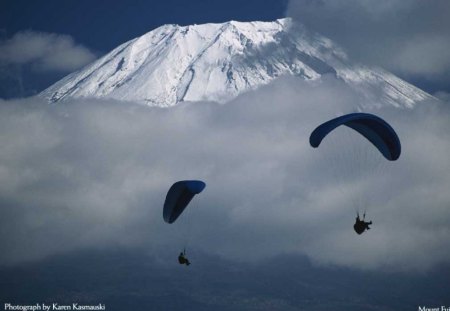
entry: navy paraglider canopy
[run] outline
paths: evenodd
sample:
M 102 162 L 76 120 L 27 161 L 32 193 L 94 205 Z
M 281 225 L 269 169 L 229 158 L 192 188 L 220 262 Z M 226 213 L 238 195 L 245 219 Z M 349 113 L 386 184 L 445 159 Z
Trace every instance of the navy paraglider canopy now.
M 187 206 L 195 195 L 203 191 L 206 185 L 204 182 L 197 180 L 185 180 L 183 181 L 179 181 L 173 184 L 167 193 L 164 205 L 163 213 L 163 217 L 166 222 L 170 224 L 174 222 L 182 213 Z
M 341 125 L 344 125 L 351 128 L 359 133 L 371 142 L 382 154 L 387 160 L 394 161 L 399 158 L 401 151 L 400 141 L 394 129 L 384 120 L 374 115 L 365 113 L 352 113 L 327 121 L 316 128 L 310 135 L 310 143 L 312 147 L 317 148 L 325 137 L 336 128 Z

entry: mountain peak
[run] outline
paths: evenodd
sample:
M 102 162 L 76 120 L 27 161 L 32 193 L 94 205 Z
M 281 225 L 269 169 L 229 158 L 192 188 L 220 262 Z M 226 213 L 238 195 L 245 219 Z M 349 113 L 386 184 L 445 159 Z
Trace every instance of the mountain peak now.
M 206 24 L 182 26 L 171 24 L 162 26 L 123 44 L 85 68 L 66 77 L 40 94 L 51 101 L 55 102 L 74 97 L 94 97 L 136 101 L 154 106 L 171 106 L 183 101 L 199 101 L 203 100 L 225 102 L 244 92 L 266 84 L 283 75 L 295 75 L 307 80 L 315 80 L 326 74 L 333 74 L 375 103 L 381 100 L 371 91 L 374 87 L 383 89 L 383 101 L 393 105 L 410 107 L 416 102 L 428 97 L 429 95 L 389 73 L 380 69 L 351 64 L 342 49 L 325 37 L 309 32 L 288 17 L 271 22 L 247 22 L 231 21 L 219 24 Z

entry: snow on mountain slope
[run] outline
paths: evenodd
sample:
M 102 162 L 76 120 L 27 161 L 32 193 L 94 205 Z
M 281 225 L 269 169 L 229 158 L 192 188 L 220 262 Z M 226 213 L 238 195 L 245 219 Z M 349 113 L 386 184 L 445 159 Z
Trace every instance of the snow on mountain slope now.
M 343 80 L 350 86 L 367 98 L 368 103 L 387 103 L 402 107 L 411 107 L 417 102 L 431 96 L 382 69 L 351 64 L 344 52 L 327 38 L 309 32 L 302 26 L 286 18 L 271 22 L 239 22 L 233 21 L 221 24 L 208 24 L 187 26 L 165 25 L 137 38 L 123 44 L 85 68 L 66 77 L 40 93 L 50 101 L 55 102 L 72 97 L 86 97 L 109 98 L 142 102 L 154 106 L 171 106 L 182 101 L 198 101 L 205 100 L 225 102 L 245 91 L 257 88 L 283 75 L 293 75 L 300 76 L 307 80 L 315 80 L 326 74 L 332 74 Z

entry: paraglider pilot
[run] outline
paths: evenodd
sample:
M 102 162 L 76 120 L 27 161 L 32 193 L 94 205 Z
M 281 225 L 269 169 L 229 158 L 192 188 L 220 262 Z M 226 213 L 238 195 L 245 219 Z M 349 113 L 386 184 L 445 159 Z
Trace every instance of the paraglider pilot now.
M 358 212 L 354 226 L 354 229 L 357 234 L 362 234 L 365 230 L 369 230 L 371 228 L 368 226 L 372 224 L 372 221 L 368 222 L 365 221 L 365 213 L 364 213 L 362 221 L 360 218 Z
M 185 257 L 185 249 L 182 253 L 181 251 L 178 257 L 179 264 L 185 264 L 186 266 L 190 265 L 190 264 L 189 260 Z

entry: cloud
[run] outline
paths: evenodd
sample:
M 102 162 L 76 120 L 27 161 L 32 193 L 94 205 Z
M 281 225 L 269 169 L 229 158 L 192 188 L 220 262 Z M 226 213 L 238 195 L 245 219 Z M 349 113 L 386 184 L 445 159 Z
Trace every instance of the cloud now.
M 0 41 L 0 62 L 4 65 L 20 64 L 23 65 L 30 65 L 37 71 L 42 72 L 53 71 L 68 72 L 76 70 L 93 61 L 96 57 L 92 51 L 82 45 L 76 44 L 71 36 L 51 33 L 28 31 L 22 31 L 17 33 L 10 39 Z
M 308 144 L 309 133 L 321 122 L 338 115 L 354 111 L 362 99 L 335 77 L 326 76 L 311 83 L 298 78 L 286 77 L 256 91 L 244 94 L 228 104 L 204 103 L 185 103 L 169 109 L 151 108 L 131 103 L 91 100 L 70 101 L 51 106 L 35 98 L 18 101 L 3 101 L 0 105 L 0 231 L 0 263 L 9 264 L 87 248 L 97 249 L 135 246 L 153 249 L 164 247 L 180 248 L 184 245 L 232 260 L 256 260 L 288 253 L 305 254 L 315 262 L 369 269 L 426 269 L 450 260 L 449 234 L 450 228 L 450 195 L 447 190 L 450 179 L 448 131 L 449 106 L 438 103 L 423 103 L 412 110 L 384 107 L 372 111 L 392 124 L 402 139 L 403 153 L 396 163 L 384 161 L 370 173 L 353 174 L 354 169 L 346 169 L 361 160 L 355 152 L 351 163 L 331 154 L 341 150 L 341 137 L 347 137 L 345 131 L 316 150 Z M 196 178 L 206 181 L 207 188 L 192 201 L 192 206 L 174 225 L 168 225 L 162 221 L 162 207 L 167 190 L 176 180 Z M 363 206 L 368 208 L 368 216 L 374 223 L 372 230 L 360 237 L 353 232 L 354 210 Z M 375 156 L 372 147 L 357 136 L 350 142 Z M 343 173 L 341 178 L 333 178 L 337 173 Z
M 432 95 L 436 97 L 437 98 L 439 98 L 442 102 L 446 103 L 450 103 L 450 93 L 444 92 L 438 92 Z
M 401 74 L 409 76 L 419 76 L 432 80 L 443 80 L 450 81 L 448 74 L 450 67 L 450 57 L 447 51 L 450 47 L 450 21 L 447 17 L 450 13 L 450 2 L 443 0 L 424 2 L 419 0 L 369 1 L 352 0 L 348 1 L 328 1 L 290 0 L 288 7 L 287 14 L 297 19 L 303 23 L 310 29 L 327 36 L 341 44 L 345 47 L 353 59 L 357 59 L 364 63 L 377 64 Z

